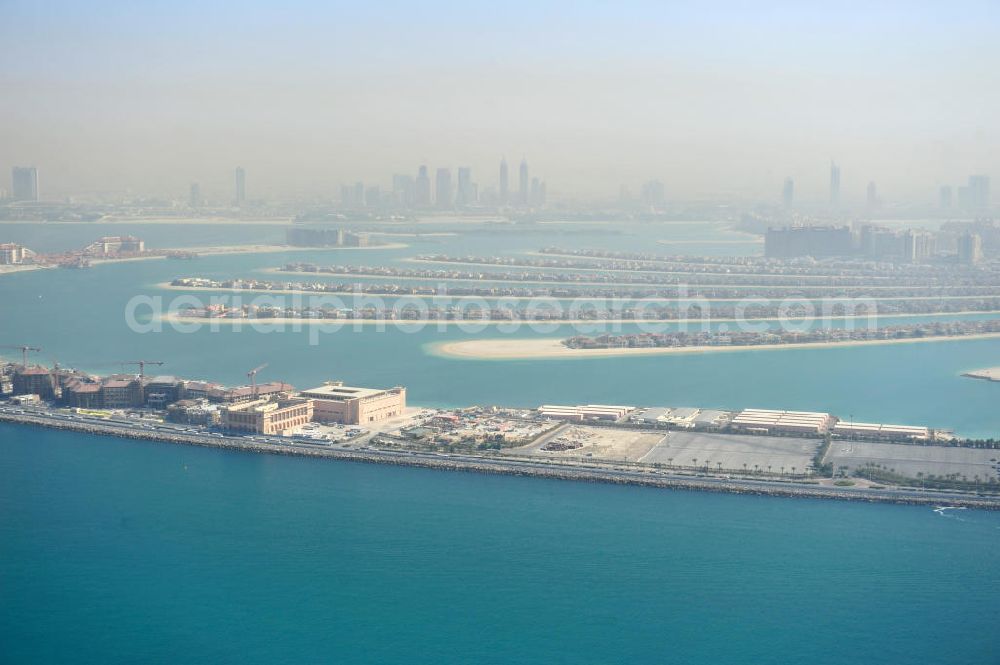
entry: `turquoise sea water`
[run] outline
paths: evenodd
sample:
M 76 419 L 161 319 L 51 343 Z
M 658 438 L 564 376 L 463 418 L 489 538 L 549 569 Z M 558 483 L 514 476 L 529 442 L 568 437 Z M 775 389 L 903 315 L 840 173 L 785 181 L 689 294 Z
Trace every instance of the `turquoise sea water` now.
M 96 437 L 0 425 L 0 661 L 7 663 L 432 663 L 860 663 L 996 663 L 1000 657 L 996 623 L 1000 608 L 1000 514 L 824 501 L 741 497 L 411 469 L 239 453 Z
M 0 662 L 149 663 L 768 663 L 999 663 L 1000 516 L 992 513 L 822 501 L 741 497 L 433 471 L 226 452 L 0 425 Z M 419 253 L 510 254 L 551 246 L 745 254 L 732 233 L 715 225 L 623 225 L 608 232 L 580 226 L 517 234 L 476 231 L 453 237 L 406 239 L 407 249 L 301 252 L 103 265 L 84 271 L 41 271 L 0 276 L 0 343 L 43 346 L 39 359 L 103 373 L 119 372 L 121 359 L 165 359 L 164 372 L 239 384 L 248 369 L 269 361 L 268 377 L 306 386 L 331 377 L 362 384 L 407 385 L 412 403 L 434 405 L 598 402 L 828 410 L 855 418 L 950 427 L 967 435 L 996 436 L 1000 430 L 997 385 L 958 377 L 961 371 L 1000 364 L 1000 340 L 607 359 L 490 362 L 447 359 L 432 353 L 436 341 L 497 336 L 495 329 L 406 332 L 345 329 L 310 343 L 308 330 L 266 334 L 233 330 L 136 334 L 124 323 L 124 305 L 135 295 L 174 297 L 154 285 L 181 275 L 258 276 L 286 261 L 393 264 Z M 281 228 L 190 227 L 191 245 L 279 240 Z M 0 225 L 52 250 L 82 244 L 44 227 Z M 114 233 L 130 232 L 172 246 L 182 244 L 168 227 L 115 227 Z M 667 250 L 660 240 L 681 241 Z
M 240 384 L 249 369 L 268 362 L 267 378 L 306 387 L 334 377 L 354 384 L 407 385 L 412 403 L 433 406 L 456 406 L 477 403 L 532 407 L 542 403 L 603 403 L 653 405 L 686 405 L 737 409 L 747 407 L 828 411 L 859 420 L 915 424 L 952 429 L 966 436 L 988 437 L 1000 435 L 1000 385 L 961 377 L 962 372 L 1000 364 L 1000 339 L 870 347 L 807 349 L 688 355 L 500 362 L 452 359 L 436 356 L 434 344 L 455 339 L 503 337 L 494 326 L 468 333 L 454 327 L 409 333 L 391 328 L 381 333 L 370 327 L 319 334 L 314 345 L 308 328 L 267 333 L 225 328 L 182 334 L 168 327 L 162 333 L 136 334 L 126 324 L 124 313 L 128 300 L 137 294 L 164 298 L 165 304 L 180 293 L 155 286 L 179 276 L 256 277 L 290 282 L 296 278 L 265 272 L 288 261 L 415 266 L 405 260 L 419 254 L 516 255 L 549 246 L 692 253 L 757 251 L 760 247 L 729 244 L 701 247 L 689 243 L 736 242 L 749 238 L 714 223 L 668 224 L 620 223 L 609 230 L 592 225 L 540 225 L 526 233 L 447 225 L 454 236 L 396 239 L 409 245 L 398 249 L 336 250 L 205 257 L 192 261 L 149 261 L 99 266 L 83 271 L 40 271 L 0 276 L 0 299 L 13 315 L 0 321 L 0 344 L 31 344 L 45 349 L 39 359 L 104 374 L 121 371 L 120 361 L 140 358 L 166 360 L 162 372 Z M 280 233 L 280 227 L 187 226 L 172 232 L 215 244 L 261 241 L 260 233 Z M 52 228 L 0 224 L 0 234 L 14 228 L 26 241 L 50 239 Z M 115 226 L 117 233 L 130 232 L 168 244 L 168 228 Z M 579 332 L 564 326 L 540 333 L 547 337 L 565 337 Z M 664 239 L 685 243 L 668 250 L 656 244 Z M 882 323 L 903 324 L 920 318 L 884 319 Z M 515 336 L 537 335 L 524 327 Z

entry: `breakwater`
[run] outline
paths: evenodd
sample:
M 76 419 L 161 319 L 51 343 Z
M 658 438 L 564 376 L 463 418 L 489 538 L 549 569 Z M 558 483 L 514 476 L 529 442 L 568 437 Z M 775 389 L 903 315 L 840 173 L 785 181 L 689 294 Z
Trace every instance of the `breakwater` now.
M 706 476 L 678 476 L 655 471 L 629 471 L 608 467 L 513 461 L 492 457 L 407 453 L 379 450 L 350 450 L 298 444 L 285 446 L 258 442 L 243 438 L 157 431 L 69 421 L 43 415 L 0 413 L 0 421 L 27 426 L 38 426 L 89 434 L 184 445 L 218 448 L 242 452 L 299 456 L 378 464 L 502 475 L 539 477 L 552 479 L 761 496 L 825 499 L 903 504 L 963 507 L 1000 511 L 1000 497 L 987 497 L 968 494 L 908 490 L 844 488 L 773 481 L 754 481 Z

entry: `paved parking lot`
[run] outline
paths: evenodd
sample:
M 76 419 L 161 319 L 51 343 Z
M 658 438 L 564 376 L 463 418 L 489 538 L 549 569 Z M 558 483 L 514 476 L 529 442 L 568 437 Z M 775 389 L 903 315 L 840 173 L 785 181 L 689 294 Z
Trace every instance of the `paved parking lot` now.
M 777 473 L 801 473 L 807 470 L 822 440 L 804 438 L 721 434 L 674 431 L 639 460 L 645 463 L 656 463 L 682 467 L 707 466 L 711 469 L 727 471 L 753 471 L 756 465 L 759 470 Z
M 946 476 L 957 473 L 971 481 L 978 475 L 981 480 L 1000 479 L 997 467 L 1000 457 L 1000 450 L 967 448 L 850 441 L 834 441 L 825 459 L 837 467 L 847 467 L 852 470 L 870 463 L 880 465 L 910 478 L 916 478 L 918 472 L 927 475 Z

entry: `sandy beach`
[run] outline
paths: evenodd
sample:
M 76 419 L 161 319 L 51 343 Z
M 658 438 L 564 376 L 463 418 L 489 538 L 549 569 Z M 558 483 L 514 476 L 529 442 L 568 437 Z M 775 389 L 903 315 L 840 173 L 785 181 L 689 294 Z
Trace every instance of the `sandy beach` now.
M 963 373 L 962 376 L 996 382 L 1000 382 L 1000 367 L 991 367 Z
M 15 265 L 0 265 L 0 275 L 11 274 L 21 272 L 25 272 L 51 268 L 48 266 L 44 266 L 29 264 L 19 264 Z
M 339 250 L 399 249 L 408 247 L 408 244 L 395 242 L 366 247 L 295 247 L 284 245 L 265 245 L 261 244 L 218 246 L 175 248 L 154 248 L 155 254 L 117 258 L 97 258 L 89 259 L 91 266 L 119 263 L 125 263 L 138 261 L 161 260 L 168 258 L 165 253 L 170 252 L 179 252 L 190 253 L 200 256 L 211 256 L 237 254 L 262 254 L 267 253 Z M 57 266 L 27 264 L 0 266 L 0 275 L 44 269 L 51 269 Z
M 589 358 L 703 353 L 719 353 L 753 351 L 773 351 L 808 348 L 828 348 L 933 342 L 957 341 L 994 338 L 1000 338 L 1000 332 L 974 335 L 929 337 L 886 340 L 867 340 L 835 342 L 732 346 L 704 346 L 649 348 L 573 349 L 563 346 L 561 338 L 529 339 L 481 339 L 429 344 L 425 349 L 432 354 L 444 357 L 481 360 L 499 360 Z

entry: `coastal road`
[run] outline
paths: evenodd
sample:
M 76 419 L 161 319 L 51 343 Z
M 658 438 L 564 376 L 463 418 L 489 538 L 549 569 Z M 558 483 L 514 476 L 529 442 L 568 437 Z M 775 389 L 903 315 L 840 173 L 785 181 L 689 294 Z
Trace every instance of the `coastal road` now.
M 948 491 L 897 488 L 873 489 L 853 487 L 842 488 L 791 481 L 760 480 L 701 475 L 678 474 L 656 469 L 640 470 L 618 468 L 611 464 L 574 464 L 449 453 L 381 450 L 367 445 L 374 435 L 367 435 L 348 444 L 317 444 L 264 436 L 236 436 L 208 432 L 174 424 L 113 420 L 64 413 L 41 407 L 0 407 L 0 421 L 30 426 L 40 426 L 96 434 L 181 444 L 225 448 L 249 452 L 323 457 L 353 461 L 550 478 L 744 494 L 802 497 L 928 505 L 962 506 L 986 509 L 1000 509 L 1000 497 Z

